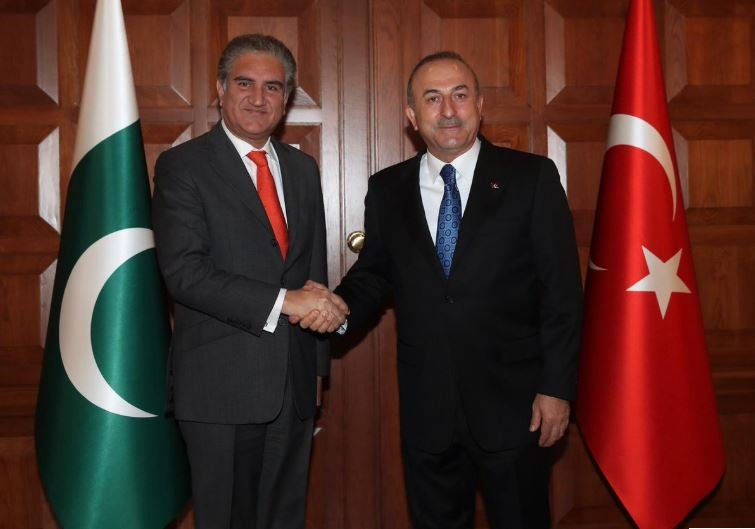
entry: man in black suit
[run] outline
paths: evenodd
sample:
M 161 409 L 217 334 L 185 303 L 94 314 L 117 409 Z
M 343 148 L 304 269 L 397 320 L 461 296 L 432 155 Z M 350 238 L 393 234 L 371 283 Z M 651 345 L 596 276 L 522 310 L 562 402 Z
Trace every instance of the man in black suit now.
M 326 342 L 307 331 L 289 324 L 285 316 L 304 315 L 316 309 L 320 319 L 313 329 L 330 332 L 344 320 L 345 304 L 327 291 L 300 289 L 308 278 L 326 282 L 325 222 L 318 168 L 311 157 L 270 137 L 282 118 L 289 95 L 295 87 L 296 64 L 290 52 L 280 41 L 264 35 L 244 35 L 229 41 L 218 63 L 217 91 L 223 118 L 209 133 L 162 153 L 156 164 L 153 215 L 157 254 L 168 290 L 176 303 L 170 377 L 176 417 L 186 442 L 191 469 L 196 529 L 303 529 L 306 488 L 316 394 L 316 376 L 328 374 L 329 358 Z
M 357 261 L 335 290 L 350 306 L 346 332 L 357 330 L 374 317 L 389 294 L 394 296 L 398 330 L 398 366 L 402 444 L 407 494 L 412 517 L 417 529 L 472 528 L 475 490 L 480 486 L 492 528 L 536 529 L 549 527 L 547 448 L 563 436 L 569 421 L 570 402 L 574 397 L 582 311 L 581 279 L 573 223 L 555 165 L 545 157 L 498 147 L 478 135 L 483 101 L 476 75 L 459 55 L 445 51 L 422 59 L 410 75 L 406 115 L 427 145 L 427 152 L 377 173 L 370 179 L 365 204 L 365 243 Z M 323 322 L 312 314 L 299 322 L 305 327 Z

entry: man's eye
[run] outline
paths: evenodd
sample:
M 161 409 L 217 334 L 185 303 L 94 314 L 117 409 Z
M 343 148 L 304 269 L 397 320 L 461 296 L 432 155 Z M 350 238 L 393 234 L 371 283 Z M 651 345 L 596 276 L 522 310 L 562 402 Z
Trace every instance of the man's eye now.
M 426 99 L 426 101 L 429 103 L 436 103 L 440 101 L 440 97 L 438 96 L 431 96 Z
M 272 85 L 267 85 L 267 90 L 270 92 L 279 92 L 281 88 L 279 85 L 275 84 L 270 84 Z
M 237 84 L 238 87 L 241 88 L 245 89 L 250 87 L 251 85 L 252 84 L 248 81 L 238 81 Z
M 457 100 L 464 100 L 467 98 L 467 94 L 465 93 L 456 93 L 455 96 Z

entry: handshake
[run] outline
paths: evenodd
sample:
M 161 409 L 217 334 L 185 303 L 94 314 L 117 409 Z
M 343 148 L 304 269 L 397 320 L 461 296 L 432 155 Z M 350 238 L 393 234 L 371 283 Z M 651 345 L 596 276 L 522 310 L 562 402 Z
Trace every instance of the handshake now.
M 290 323 L 321 333 L 329 333 L 335 331 L 346 321 L 346 317 L 349 313 L 349 308 L 341 297 L 333 293 L 325 286 L 314 281 L 308 280 L 303 287 L 297 290 L 290 290 L 286 292 L 281 313 L 288 316 Z

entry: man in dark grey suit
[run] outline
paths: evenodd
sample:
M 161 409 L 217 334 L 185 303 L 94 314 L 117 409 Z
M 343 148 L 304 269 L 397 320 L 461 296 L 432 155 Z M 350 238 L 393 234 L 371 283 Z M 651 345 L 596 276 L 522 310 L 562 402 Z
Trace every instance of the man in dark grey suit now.
M 407 116 L 427 145 L 427 152 L 379 172 L 370 179 L 365 204 L 365 243 L 357 261 L 335 290 L 349 304 L 348 334 L 372 320 L 388 294 L 394 296 L 398 330 L 398 366 L 402 446 L 408 504 L 417 529 L 472 529 L 476 487 L 482 491 L 491 528 L 543 529 L 549 526 L 547 448 L 563 435 L 569 420 L 570 402 L 574 397 L 582 311 L 581 279 L 572 219 L 556 168 L 548 158 L 495 146 L 478 135 L 483 101 L 476 75 L 460 55 L 443 51 L 421 60 L 409 78 Z M 321 325 L 315 315 L 301 321 L 302 326 Z
M 323 290 L 311 291 L 300 289 L 308 278 L 324 283 L 327 275 L 324 214 L 318 168 L 311 157 L 270 137 L 284 114 L 287 100 L 295 86 L 296 65 L 290 51 L 275 38 L 259 35 L 243 35 L 230 41 L 219 60 L 217 88 L 223 118 L 210 132 L 163 153 L 156 163 L 153 214 L 158 259 L 168 289 L 176 305 L 170 377 L 175 413 L 189 450 L 196 529 L 303 529 L 306 488 L 316 395 L 316 377 L 328 374 L 329 361 L 327 343 L 308 331 L 289 324 L 285 316 L 303 315 L 316 309 L 319 319 L 314 330 L 331 331 L 343 322 L 346 308 L 341 299 Z

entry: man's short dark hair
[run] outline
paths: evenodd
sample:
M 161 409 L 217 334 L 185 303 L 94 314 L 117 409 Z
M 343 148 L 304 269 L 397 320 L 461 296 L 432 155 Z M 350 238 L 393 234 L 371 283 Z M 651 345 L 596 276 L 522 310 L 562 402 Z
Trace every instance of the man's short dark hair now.
M 409 77 L 407 88 L 407 101 L 410 107 L 414 108 L 415 104 L 414 97 L 412 90 L 412 85 L 415 77 L 419 69 L 426 64 L 437 61 L 446 60 L 451 60 L 459 62 L 465 66 L 470 71 L 474 78 L 476 94 L 479 98 L 480 92 L 480 85 L 478 77 L 476 73 L 463 57 L 457 53 L 452 51 L 440 51 L 426 56 L 419 61 L 413 69 Z
M 296 62 L 290 50 L 280 41 L 272 36 L 260 34 L 244 34 L 233 38 L 225 47 L 218 62 L 217 71 L 217 80 L 225 87 L 228 76 L 236 59 L 245 53 L 264 53 L 272 55 L 280 61 L 284 68 L 285 76 L 285 93 L 289 97 L 296 85 L 296 75 L 297 67 Z

